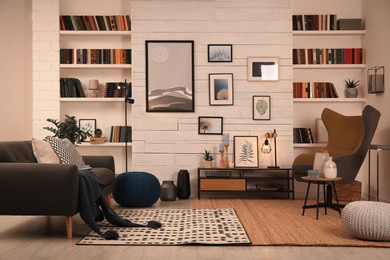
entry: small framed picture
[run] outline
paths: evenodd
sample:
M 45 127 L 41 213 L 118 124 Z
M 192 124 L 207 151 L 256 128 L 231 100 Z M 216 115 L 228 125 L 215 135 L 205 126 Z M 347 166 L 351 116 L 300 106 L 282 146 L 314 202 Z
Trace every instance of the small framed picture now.
M 232 62 L 232 45 L 230 44 L 209 44 L 208 47 L 208 62 Z
M 327 143 L 328 141 L 328 134 L 325 126 L 322 120 L 323 119 L 317 118 L 316 121 L 316 129 L 317 143 Z
M 233 74 L 231 73 L 222 73 L 220 74 L 209 74 L 209 97 L 210 105 L 233 105 L 234 100 L 233 93 Z
M 252 107 L 253 120 L 270 120 L 271 112 L 271 97 L 269 96 L 253 96 L 253 104 L 252 102 L 253 109 Z
M 247 81 L 278 81 L 279 79 L 279 57 L 247 57 Z
M 208 135 L 222 135 L 223 131 L 223 118 L 221 117 L 215 117 L 199 116 L 198 121 L 198 132 L 199 134 Z
M 79 119 L 79 127 L 82 131 L 90 133 L 93 136 L 96 129 L 96 119 Z M 86 141 L 90 141 L 90 137 L 88 137 L 87 140 L 83 140 Z
M 256 168 L 259 166 L 258 155 L 258 137 L 256 136 L 234 136 L 234 166 L 238 168 L 238 167 L 243 168 Z

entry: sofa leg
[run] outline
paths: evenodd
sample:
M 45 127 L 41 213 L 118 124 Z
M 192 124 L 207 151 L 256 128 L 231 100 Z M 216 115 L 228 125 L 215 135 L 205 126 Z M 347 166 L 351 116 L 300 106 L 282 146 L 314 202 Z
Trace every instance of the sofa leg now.
M 66 223 L 67 237 L 68 239 L 72 239 L 72 216 L 66 216 Z

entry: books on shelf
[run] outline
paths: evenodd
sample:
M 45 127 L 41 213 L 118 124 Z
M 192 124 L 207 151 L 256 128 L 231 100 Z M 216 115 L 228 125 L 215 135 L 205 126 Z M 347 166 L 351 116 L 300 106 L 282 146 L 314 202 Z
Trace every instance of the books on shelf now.
M 61 15 L 60 18 L 60 30 L 83 31 L 131 31 L 131 23 L 129 15 L 94 15 L 96 16 L 88 15 Z
M 132 140 L 132 127 L 130 126 L 111 126 L 110 138 L 109 141 L 112 142 L 131 142 Z
M 131 49 L 60 49 L 60 63 L 63 64 L 124 64 L 132 64 L 132 53 Z
M 305 15 L 299 14 L 301 15 L 292 15 L 292 29 L 295 30 L 301 31 L 318 30 L 337 30 L 337 15 L 333 14 L 319 14 L 315 15 L 309 14 Z
M 312 133 L 311 128 L 293 128 L 293 143 L 314 143 L 314 139 Z
M 127 92 L 127 96 L 130 97 L 132 96 L 131 85 L 131 83 L 119 82 L 106 82 L 104 92 L 104 97 L 109 97 L 107 98 L 116 97 L 125 97 Z
M 366 53 L 365 49 L 361 48 L 345 48 L 313 49 L 310 48 L 306 49 L 293 49 L 293 64 L 366 64 Z
M 336 89 L 333 83 L 331 82 L 293 82 L 293 98 L 338 98 L 338 94 Z
M 85 97 L 85 94 L 80 80 L 76 78 L 60 78 L 60 97 Z

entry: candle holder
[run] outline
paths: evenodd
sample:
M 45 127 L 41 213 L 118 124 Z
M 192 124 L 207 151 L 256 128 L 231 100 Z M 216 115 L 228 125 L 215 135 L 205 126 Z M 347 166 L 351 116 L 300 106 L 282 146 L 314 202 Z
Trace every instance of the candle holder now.
M 224 151 L 220 151 L 220 168 L 226 168 L 224 155 Z
M 225 164 L 224 162 L 225 168 L 229 168 L 229 163 L 228 152 L 229 144 L 226 144 L 224 145 L 225 149 Z

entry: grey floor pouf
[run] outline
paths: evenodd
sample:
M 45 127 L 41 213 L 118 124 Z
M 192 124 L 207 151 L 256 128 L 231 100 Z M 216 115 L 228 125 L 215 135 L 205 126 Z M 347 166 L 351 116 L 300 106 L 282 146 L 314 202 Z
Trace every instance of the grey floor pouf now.
M 348 204 L 345 207 L 342 211 L 341 218 L 342 223 L 351 235 L 357 238 L 365 240 L 384 241 L 390 241 L 390 204 L 381 202 L 363 201 L 356 201 Z

